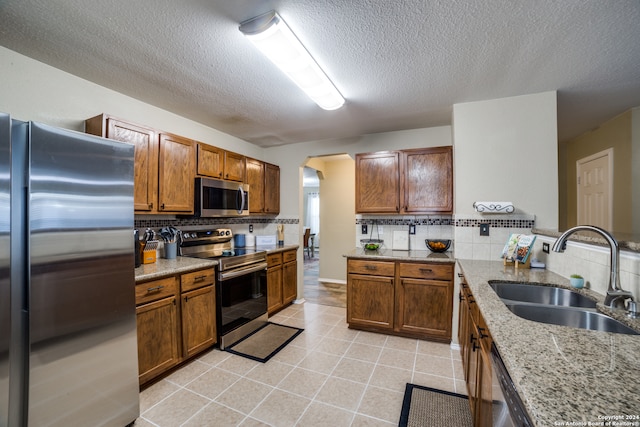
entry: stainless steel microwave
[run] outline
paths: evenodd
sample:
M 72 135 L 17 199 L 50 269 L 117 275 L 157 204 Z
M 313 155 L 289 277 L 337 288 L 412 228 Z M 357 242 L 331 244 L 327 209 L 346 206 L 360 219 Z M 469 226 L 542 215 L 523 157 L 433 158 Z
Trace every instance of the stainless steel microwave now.
M 196 178 L 195 187 L 195 216 L 202 217 L 228 217 L 245 216 L 249 215 L 249 185 L 241 183 L 204 178 Z

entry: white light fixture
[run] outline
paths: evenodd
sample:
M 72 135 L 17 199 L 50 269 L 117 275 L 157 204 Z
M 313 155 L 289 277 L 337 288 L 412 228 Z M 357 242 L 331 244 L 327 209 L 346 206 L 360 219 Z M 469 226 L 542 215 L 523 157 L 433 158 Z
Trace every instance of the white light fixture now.
M 280 16 L 275 11 L 271 11 L 241 23 L 239 29 L 255 46 L 288 76 L 315 102 L 322 108 L 326 110 L 334 110 L 340 108 L 345 101 L 339 92 Z

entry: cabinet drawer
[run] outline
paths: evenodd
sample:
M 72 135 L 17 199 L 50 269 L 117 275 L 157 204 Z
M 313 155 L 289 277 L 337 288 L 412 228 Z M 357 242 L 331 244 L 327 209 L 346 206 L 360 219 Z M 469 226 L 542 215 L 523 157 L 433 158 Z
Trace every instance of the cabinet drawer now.
M 290 251 L 287 251 L 283 253 L 283 262 L 285 263 L 293 261 L 295 261 L 297 257 L 296 251 L 294 250 Z
M 213 284 L 215 280 L 214 268 L 209 269 L 201 270 L 190 273 L 183 274 L 181 277 L 181 291 L 184 292 L 204 286 Z
M 138 305 L 146 303 L 170 296 L 175 295 L 178 289 L 177 284 L 178 282 L 176 277 L 168 277 L 168 278 L 137 284 L 135 289 L 136 297 L 136 304 Z
M 270 267 L 282 264 L 282 252 L 278 252 L 278 253 L 267 254 L 267 261 L 268 267 Z
M 452 280 L 453 268 L 453 264 L 413 263 L 400 263 L 399 265 L 400 277 L 429 279 L 442 280 Z
M 348 261 L 348 272 L 351 273 L 364 274 L 380 276 L 394 276 L 395 270 L 395 263 L 393 262 L 374 261 L 353 259 Z

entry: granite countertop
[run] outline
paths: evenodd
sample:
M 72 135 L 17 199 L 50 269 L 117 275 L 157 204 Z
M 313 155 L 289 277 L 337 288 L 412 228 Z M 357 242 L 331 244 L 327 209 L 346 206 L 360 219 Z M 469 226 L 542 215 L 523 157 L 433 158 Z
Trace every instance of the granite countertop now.
M 436 253 L 426 250 L 415 250 L 407 251 L 386 249 L 384 248 L 377 251 L 366 251 L 361 248 L 356 248 L 343 256 L 347 258 L 373 259 L 378 260 L 401 261 L 425 261 L 430 262 L 453 263 L 456 261 L 452 252 Z
M 640 425 L 640 379 L 640 336 L 627 335 L 593 331 L 534 322 L 519 317 L 510 312 L 489 285 L 488 280 L 547 283 L 571 289 L 568 279 L 543 269 L 516 269 L 496 261 L 457 260 L 509 373 L 532 419 L 536 426 L 579 425 L 605 425 L 606 417 L 623 416 L 617 420 L 630 423 L 617 425 Z M 608 311 L 602 304 L 605 297 L 588 289 L 573 290 L 598 300 L 598 311 Z M 640 319 L 625 319 L 625 323 L 640 331 Z
M 157 279 L 168 276 L 206 268 L 216 266 L 219 262 L 215 260 L 202 259 L 178 256 L 174 259 L 166 259 L 158 257 L 155 263 L 149 264 L 144 264 L 135 269 L 135 278 L 136 282 L 140 282 Z M 293 245 L 275 246 L 271 246 L 257 247 L 257 249 L 264 250 L 268 253 L 279 252 L 299 248 L 299 245 Z

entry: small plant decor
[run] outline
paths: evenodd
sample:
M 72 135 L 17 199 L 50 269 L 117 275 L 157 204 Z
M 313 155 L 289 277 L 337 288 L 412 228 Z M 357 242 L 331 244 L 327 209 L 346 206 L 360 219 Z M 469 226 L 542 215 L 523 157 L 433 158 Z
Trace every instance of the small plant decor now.
M 570 282 L 572 287 L 577 288 L 583 288 L 584 286 L 584 280 L 582 276 L 578 274 L 571 274 L 570 277 Z

